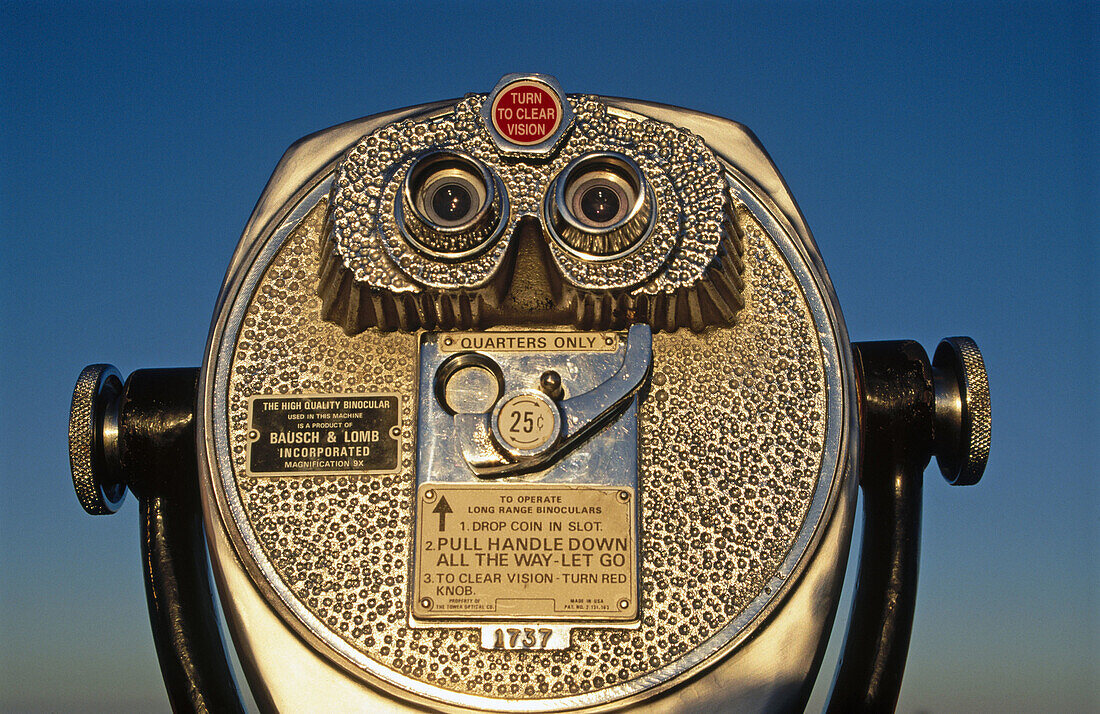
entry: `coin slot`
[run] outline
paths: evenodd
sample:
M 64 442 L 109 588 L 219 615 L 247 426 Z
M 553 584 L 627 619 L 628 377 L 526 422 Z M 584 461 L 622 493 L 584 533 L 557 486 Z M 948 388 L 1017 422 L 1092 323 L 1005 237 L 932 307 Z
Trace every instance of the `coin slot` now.
M 484 413 L 489 412 L 499 399 L 503 390 L 503 375 L 500 367 L 494 360 L 482 354 L 473 352 L 465 352 L 454 355 L 443 362 L 435 374 L 435 393 L 437 400 L 443 409 L 452 415 Z

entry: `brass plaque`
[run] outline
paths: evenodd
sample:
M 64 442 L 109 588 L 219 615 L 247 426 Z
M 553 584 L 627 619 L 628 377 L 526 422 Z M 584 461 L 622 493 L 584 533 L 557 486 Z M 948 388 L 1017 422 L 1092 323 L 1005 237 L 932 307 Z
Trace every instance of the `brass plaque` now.
M 440 349 L 443 353 L 466 351 L 553 353 L 556 352 L 615 352 L 619 346 L 619 337 L 617 333 L 611 332 L 537 331 L 491 331 L 489 332 L 466 332 L 445 335 L 439 342 Z
M 424 484 L 417 493 L 413 614 L 418 619 L 504 620 L 523 619 L 582 621 L 597 620 L 629 621 L 638 617 L 636 509 L 634 489 L 618 487 Z

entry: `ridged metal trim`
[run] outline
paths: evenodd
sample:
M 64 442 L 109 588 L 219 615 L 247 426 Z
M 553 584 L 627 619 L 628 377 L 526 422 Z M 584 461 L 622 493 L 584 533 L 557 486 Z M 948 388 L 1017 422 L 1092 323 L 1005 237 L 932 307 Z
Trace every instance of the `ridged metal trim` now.
M 960 484 L 973 484 L 980 480 L 988 462 L 991 443 L 991 407 L 988 377 L 982 356 L 974 340 L 964 336 L 956 336 L 944 340 L 952 345 L 962 364 L 960 379 L 960 393 L 963 409 L 963 423 L 967 429 L 963 435 L 964 455 L 956 482 Z
M 742 304 L 741 242 L 719 160 L 699 136 L 670 124 L 613 111 L 593 97 L 570 96 L 577 117 L 575 127 L 556 155 L 545 163 L 504 161 L 475 116 L 485 97 L 473 94 L 455 105 L 453 112 L 383 127 L 359 140 L 336 169 L 326 225 L 319 292 L 324 302 L 324 317 L 353 335 L 373 326 L 384 331 L 475 329 L 527 319 L 523 316 L 502 315 L 499 309 L 509 286 L 511 267 L 517 257 L 517 227 L 522 219 L 546 221 L 541 206 L 555 175 L 572 161 L 595 152 L 617 151 L 637 164 L 653 192 L 653 227 L 633 252 L 603 260 L 586 260 L 568 253 L 552 240 L 547 240 L 552 285 L 561 287 L 553 306 L 551 324 L 573 314 L 576 326 L 586 329 L 618 328 L 646 321 L 657 331 L 732 325 Z M 495 172 L 503 182 L 502 196 L 515 208 L 500 222 L 504 235 L 483 253 L 464 261 L 430 260 L 401 237 L 392 212 L 396 188 L 417 151 L 460 148 Z
M 624 293 L 584 291 L 567 283 L 563 283 L 563 295 L 570 305 L 576 327 L 587 330 L 619 329 L 637 322 L 647 323 L 655 331 L 673 332 L 682 327 L 698 332 L 710 326 L 731 326 L 735 324 L 737 314 L 744 306 L 743 243 L 736 211 L 748 211 L 744 206 L 735 207 L 727 192 L 724 196 L 725 205 L 720 226 L 721 236 L 716 256 L 702 278 L 693 285 L 670 293 L 640 290 Z
M 126 493 L 126 485 L 119 483 L 104 483 L 105 474 L 97 463 L 96 453 L 100 447 L 102 439 L 97 412 L 101 393 L 106 389 L 111 389 L 116 395 L 121 393 L 122 385 L 121 375 L 114 366 L 107 364 L 93 364 L 84 368 L 79 376 L 73 392 L 68 432 L 70 466 L 75 491 L 83 509 L 91 515 L 109 515 L 115 513 L 124 501 Z

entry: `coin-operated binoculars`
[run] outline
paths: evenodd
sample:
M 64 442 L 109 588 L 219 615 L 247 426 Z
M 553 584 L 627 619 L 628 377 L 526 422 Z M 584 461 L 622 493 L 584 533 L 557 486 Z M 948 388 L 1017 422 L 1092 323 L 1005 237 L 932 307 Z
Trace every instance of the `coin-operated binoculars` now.
M 989 394 L 981 354 L 968 337 L 946 338 L 931 361 L 915 341 L 850 343 L 820 254 L 784 181 L 751 132 L 733 121 L 641 101 L 565 94 L 553 77 L 506 75 L 491 92 L 377 115 L 314 134 L 290 147 L 260 198 L 226 274 L 201 369 L 139 370 L 125 380 L 109 364 L 86 367 L 74 391 L 70 432 L 72 478 L 89 513 L 112 513 L 130 489 L 139 497 L 150 617 L 169 697 L 177 710 L 240 711 L 207 580 L 208 556 L 234 645 L 257 703 L 271 711 L 788 711 L 804 707 L 824 653 L 844 576 L 859 485 L 864 493 L 863 545 L 853 609 L 829 708 L 837 712 L 893 709 L 909 643 L 917 580 L 922 472 L 933 454 L 950 484 L 976 484 L 987 462 L 990 428 Z

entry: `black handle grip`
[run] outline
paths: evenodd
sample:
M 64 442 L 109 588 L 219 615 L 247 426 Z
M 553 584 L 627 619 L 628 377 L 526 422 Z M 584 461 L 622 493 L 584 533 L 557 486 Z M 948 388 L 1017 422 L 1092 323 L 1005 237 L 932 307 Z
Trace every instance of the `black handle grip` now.
M 195 414 L 198 368 L 138 370 L 127 379 L 121 398 L 119 422 L 119 457 L 128 485 L 140 498 L 142 551 L 149 616 L 160 667 L 172 710 L 177 713 L 244 713 L 218 624 L 201 515 L 195 433 Z
M 935 395 L 931 365 L 923 348 L 914 341 L 853 343 L 853 351 L 860 382 L 860 418 L 863 448 L 860 486 L 864 496 L 864 518 L 860 566 L 846 640 L 826 711 L 830 714 L 895 711 L 906 661 L 916 600 L 919 563 L 923 472 L 931 457 L 934 439 Z

